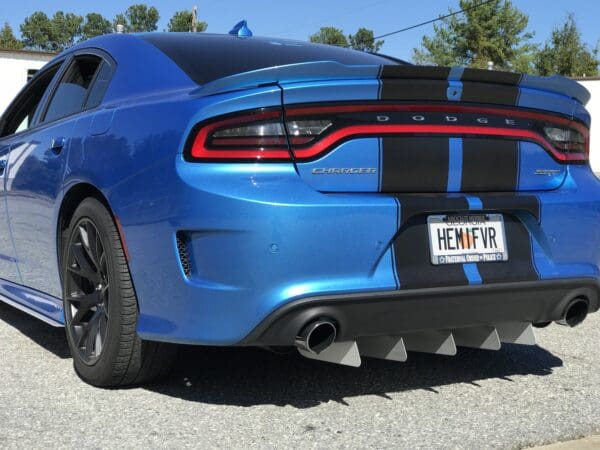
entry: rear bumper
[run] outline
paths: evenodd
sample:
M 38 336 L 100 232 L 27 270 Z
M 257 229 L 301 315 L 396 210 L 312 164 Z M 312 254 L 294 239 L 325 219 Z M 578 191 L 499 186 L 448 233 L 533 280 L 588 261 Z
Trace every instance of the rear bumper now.
M 540 322 L 559 318 L 547 312 L 559 307 L 564 296 L 552 292 L 554 280 L 566 280 L 572 290 L 582 286 L 571 280 L 600 279 L 600 186 L 587 167 L 569 168 L 579 176 L 569 178 L 559 190 L 544 192 L 489 195 L 465 194 L 433 194 L 406 196 L 373 193 L 323 194 L 309 187 L 290 164 L 252 165 L 193 164 L 177 161 L 177 178 L 163 177 L 161 165 L 144 177 L 157 182 L 143 193 L 125 182 L 114 197 L 133 199 L 115 212 L 121 221 L 130 255 L 130 267 L 139 303 L 138 332 L 143 339 L 207 345 L 289 344 L 298 329 L 289 329 L 283 338 L 263 339 L 258 331 L 276 322 L 272 318 L 301 304 L 316 303 L 302 311 L 318 311 L 325 300 L 335 299 L 341 327 L 357 301 L 382 303 L 381 312 L 355 313 L 375 316 L 382 327 L 370 332 L 384 334 L 420 322 L 420 327 L 456 326 L 505 320 Z M 434 267 L 430 262 L 426 223 L 428 214 L 451 212 L 499 212 L 505 215 L 509 247 L 509 262 L 471 266 L 458 264 Z M 454 307 L 454 293 L 466 293 L 463 308 Z M 452 322 L 436 324 L 443 316 L 452 317 L 453 309 L 463 309 Z M 180 254 L 176 239 L 179 234 L 185 238 L 185 259 Z M 384 317 L 389 310 L 398 310 L 389 322 Z M 183 266 L 184 260 L 192 264 L 187 273 Z M 500 289 L 502 294 L 480 294 Z
M 308 323 L 318 318 L 327 317 L 338 323 L 338 341 L 352 341 L 359 337 L 396 335 L 425 330 L 453 329 L 481 325 L 489 325 L 506 322 L 522 322 L 541 323 L 559 320 L 569 303 L 576 298 L 583 298 L 588 301 L 590 313 L 599 310 L 600 280 L 588 278 L 550 280 L 441 288 L 435 288 L 348 295 L 335 295 L 305 298 L 294 301 L 276 310 L 258 325 L 239 345 L 263 346 L 292 345 L 297 334 Z

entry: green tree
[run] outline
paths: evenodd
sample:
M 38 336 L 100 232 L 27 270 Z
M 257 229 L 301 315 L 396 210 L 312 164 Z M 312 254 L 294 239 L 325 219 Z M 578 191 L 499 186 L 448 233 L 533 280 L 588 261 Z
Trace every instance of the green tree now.
M 349 47 L 348 40 L 341 29 L 336 28 L 327 26 L 329 27 L 321 27 L 319 31 L 309 37 L 310 42 L 317 43 L 332 45 L 343 47 Z
M 0 30 L 0 49 L 14 49 L 18 50 L 23 48 L 24 46 L 23 42 L 22 42 L 16 38 L 11 27 L 7 21 L 4 25 Z
M 82 33 L 81 40 L 86 40 L 98 36 L 111 33 L 113 29 L 111 22 L 98 13 L 90 13 L 85 16 L 85 19 L 82 28 Z
M 355 35 L 349 35 L 348 38 L 350 46 L 351 47 L 356 50 L 372 52 L 378 52 L 384 42 L 383 40 L 375 41 L 374 35 L 373 31 L 365 28 L 360 27 Z
M 119 24 L 124 25 L 124 32 L 148 32 L 157 30 L 157 23 L 160 17 L 158 10 L 154 7 L 149 7 L 145 4 L 135 4 L 130 6 L 124 13 L 118 14 L 113 22 L 115 26 Z
M 49 51 L 50 42 L 52 30 L 51 23 L 47 15 L 41 11 L 37 11 L 25 18 L 23 23 L 20 26 L 23 42 L 26 47 L 32 49 Z
M 73 45 L 81 37 L 83 19 L 81 16 L 71 13 L 65 13 L 62 11 L 57 11 L 50 21 L 51 26 L 50 43 L 51 50 L 58 52 Z
M 174 13 L 169 22 L 167 28 L 169 32 L 192 32 L 192 27 L 193 15 L 191 11 L 183 10 Z M 198 21 L 196 32 L 204 32 L 207 28 L 207 23 L 204 21 Z
M 529 42 L 534 34 L 527 31 L 528 16 L 513 6 L 510 0 L 496 0 L 482 5 L 479 0 L 460 0 L 459 7 L 466 12 L 442 19 L 440 25 L 434 24 L 434 36 L 424 36 L 422 40 L 422 49 L 413 49 L 413 58 L 418 64 L 451 65 L 459 65 L 480 68 L 486 68 L 490 60 L 497 69 L 532 72 L 536 47 Z
M 65 13 L 61 11 L 56 12 L 51 19 L 44 13 L 40 11 L 36 11 L 24 20 L 20 27 L 24 45 L 28 48 L 45 51 L 58 52 L 74 44 L 81 35 L 82 17 L 71 13 Z
M 545 75 L 558 74 L 571 77 L 578 76 L 594 76 L 598 75 L 598 58 L 597 49 L 591 51 L 585 43 L 583 42 L 573 14 L 572 13 L 567 15 L 563 25 L 553 29 L 550 39 L 546 43 L 537 55 L 535 62 L 535 66 L 540 75 Z

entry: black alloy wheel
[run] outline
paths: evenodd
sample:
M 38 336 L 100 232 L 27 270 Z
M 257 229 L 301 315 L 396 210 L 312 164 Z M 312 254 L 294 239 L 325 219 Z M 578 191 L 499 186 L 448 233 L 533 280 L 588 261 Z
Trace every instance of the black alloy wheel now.
M 68 251 L 66 265 L 67 270 L 65 282 L 65 316 L 70 335 L 82 361 L 90 365 L 95 363 L 101 355 L 107 337 L 109 314 L 108 306 L 110 301 L 109 289 L 110 283 L 107 268 L 107 257 L 102 240 L 94 223 L 89 218 L 83 218 L 75 226 L 75 231 L 68 244 Z

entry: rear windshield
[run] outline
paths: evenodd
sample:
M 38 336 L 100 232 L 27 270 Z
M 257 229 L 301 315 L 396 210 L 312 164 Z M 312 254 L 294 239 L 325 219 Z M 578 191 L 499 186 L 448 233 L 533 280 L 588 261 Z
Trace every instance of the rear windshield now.
M 377 55 L 332 46 L 306 43 L 297 41 L 253 37 L 244 39 L 234 36 L 199 33 L 153 33 L 140 36 L 169 56 L 195 83 L 202 84 L 231 75 L 274 66 L 315 61 L 335 61 L 349 65 L 386 65 L 403 64 L 402 61 Z

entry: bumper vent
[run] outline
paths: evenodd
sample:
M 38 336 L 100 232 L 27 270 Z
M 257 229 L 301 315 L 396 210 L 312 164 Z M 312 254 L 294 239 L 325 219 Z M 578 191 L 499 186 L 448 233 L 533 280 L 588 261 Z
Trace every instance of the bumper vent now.
M 177 232 L 176 237 L 177 249 L 180 261 L 184 274 L 188 277 L 190 277 L 192 272 L 192 266 L 191 261 L 189 255 L 187 239 L 185 235 L 181 232 Z

